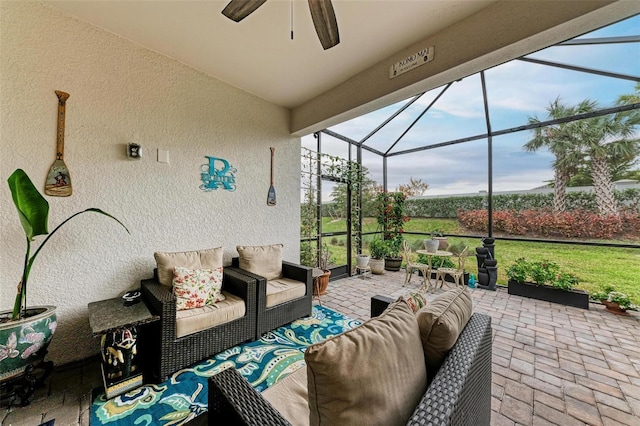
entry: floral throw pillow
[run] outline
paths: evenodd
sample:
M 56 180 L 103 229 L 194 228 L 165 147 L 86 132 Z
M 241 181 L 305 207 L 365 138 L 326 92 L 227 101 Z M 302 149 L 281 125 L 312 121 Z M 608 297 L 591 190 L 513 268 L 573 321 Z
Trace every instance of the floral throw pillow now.
M 415 313 L 427 304 L 426 296 L 424 292 L 417 292 L 413 293 L 410 293 L 404 297 L 405 303 L 409 306 L 411 310 Z
M 190 269 L 182 267 L 175 267 L 173 277 L 173 292 L 176 297 L 176 310 L 182 310 L 202 307 L 206 305 L 211 305 L 226 298 L 221 292 L 223 273 L 223 267 L 204 269 Z

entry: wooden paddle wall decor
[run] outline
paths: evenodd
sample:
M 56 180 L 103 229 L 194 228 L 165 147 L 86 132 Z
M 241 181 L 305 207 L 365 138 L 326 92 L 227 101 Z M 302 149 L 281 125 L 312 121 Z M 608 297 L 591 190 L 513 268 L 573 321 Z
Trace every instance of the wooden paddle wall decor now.
M 55 91 L 58 98 L 57 138 L 56 153 L 56 159 L 49 170 L 45 184 L 45 195 L 65 197 L 72 195 L 72 189 L 70 173 L 64 161 L 64 144 L 65 122 L 65 112 L 66 104 L 69 94 L 61 91 Z
M 270 148 L 271 152 L 271 156 L 270 179 L 270 185 L 268 193 L 267 204 L 269 206 L 275 206 L 276 204 L 276 194 L 274 186 L 273 167 L 274 169 L 274 157 L 275 149 L 276 148 L 272 147 Z

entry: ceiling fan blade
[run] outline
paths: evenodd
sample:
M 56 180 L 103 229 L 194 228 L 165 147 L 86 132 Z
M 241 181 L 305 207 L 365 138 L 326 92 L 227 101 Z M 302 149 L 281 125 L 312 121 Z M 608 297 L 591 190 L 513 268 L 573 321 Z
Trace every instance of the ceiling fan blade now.
M 267 1 L 265 0 L 231 0 L 222 11 L 223 15 L 236 22 L 239 22 L 255 11 L 259 7 Z
M 334 10 L 332 5 L 331 0 L 308 0 L 309 7 L 316 32 L 322 45 L 325 50 L 332 48 L 340 42 L 339 38 L 338 27 Z

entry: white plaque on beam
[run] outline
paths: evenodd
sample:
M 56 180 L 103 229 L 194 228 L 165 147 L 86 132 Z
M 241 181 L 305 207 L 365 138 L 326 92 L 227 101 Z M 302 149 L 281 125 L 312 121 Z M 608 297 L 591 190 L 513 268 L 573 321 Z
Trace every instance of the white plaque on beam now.
M 434 58 L 434 47 L 430 46 L 423 49 L 392 65 L 389 70 L 389 78 L 391 79 L 409 71 L 428 62 L 431 62 Z

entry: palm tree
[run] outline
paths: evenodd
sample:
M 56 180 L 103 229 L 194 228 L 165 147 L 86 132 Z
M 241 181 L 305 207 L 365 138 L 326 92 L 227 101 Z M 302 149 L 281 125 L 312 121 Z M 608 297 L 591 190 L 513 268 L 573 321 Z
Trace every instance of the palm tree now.
M 617 206 L 614 196 L 611 173 L 611 166 L 616 162 L 633 161 L 640 151 L 639 140 L 633 138 L 636 121 L 633 114 L 623 113 L 606 115 L 568 123 L 568 131 L 574 135 L 575 139 L 586 159 L 590 162 L 591 168 L 590 172 L 593 181 L 598 212 L 603 215 L 612 214 L 617 214 Z M 577 114 L 587 112 L 595 111 L 599 109 L 597 102 L 586 99 L 574 108 Z
M 562 123 L 534 129 L 534 137 L 523 146 L 526 151 L 533 152 L 546 147 L 555 157 L 552 166 L 554 170 L 554 188 L 553 211 L 558 212 L 565 211 L 566 201 L 566 188 L 581 159 L 581 154 L 572 136 L 568 123 Z M 572 108 L 562 104 L 557 97 L 547 108 L 547 120 L 553 120 L 562 118 L 576 114 Z M 529 117 L 528 124 L 537 124 L 541 122 L 537 117 Z

